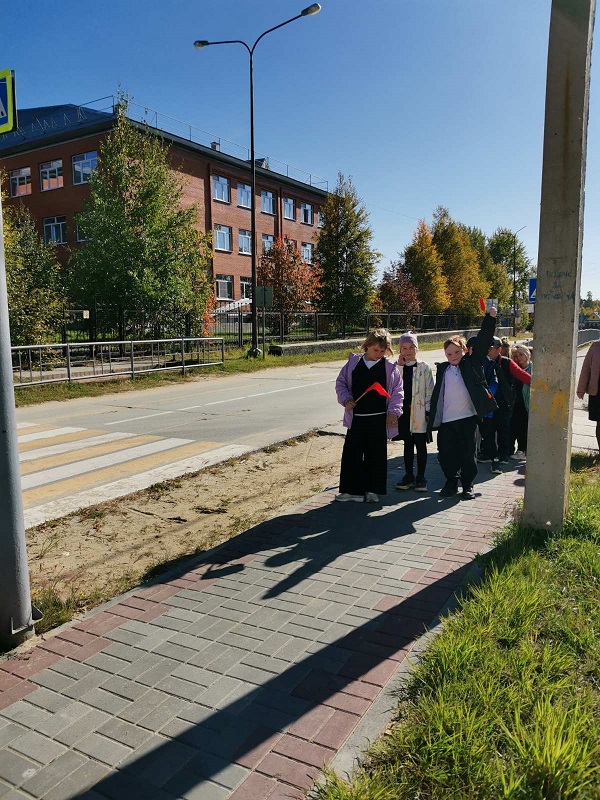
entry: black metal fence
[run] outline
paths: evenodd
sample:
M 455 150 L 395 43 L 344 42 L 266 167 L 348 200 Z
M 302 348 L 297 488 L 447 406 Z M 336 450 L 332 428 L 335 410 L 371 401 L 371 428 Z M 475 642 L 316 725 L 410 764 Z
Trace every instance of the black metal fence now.
M 211 336 L 223 338 L 226 349 L 244 348 L 251 343 L 251 316 L 248 308 L 222 312 L 216 311 L 207 322 L 204 318 L 175 311 L 158 319 L 149 317 L 142 312 L 99 307 L 91 310 L 66 309 L 60 339 L 64 343 L 99 341 L 158 339 Z M 258 339 L 266 344 L 360 338 L 375 328 L 385 327 L 395 336 L 410 329 L 416 332 L 460 330 L 476 327 L 479 323 L 478 318 L 465 315 L 447 314 L 439 315 L 386 312 L 373 313 L 358 317 L 330 312 L 290 313 L 263 311 L 258 309 Z M 511 326 L 512 318 L 508 315 L 501 315 L 498 326 Z

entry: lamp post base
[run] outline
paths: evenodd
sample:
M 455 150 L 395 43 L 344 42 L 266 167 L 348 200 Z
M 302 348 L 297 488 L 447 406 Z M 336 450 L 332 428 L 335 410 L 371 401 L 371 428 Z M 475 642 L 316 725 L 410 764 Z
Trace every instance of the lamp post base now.
M 258 358 L 261 354 L 261 349 L 256 346 L 256 347 L 252 346 L 248 351 L 247 356 L 247 358 Z

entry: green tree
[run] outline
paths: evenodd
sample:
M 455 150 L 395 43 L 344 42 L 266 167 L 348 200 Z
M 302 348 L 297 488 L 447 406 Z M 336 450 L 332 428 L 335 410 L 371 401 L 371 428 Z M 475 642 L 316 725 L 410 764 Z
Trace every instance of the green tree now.
M 405 273 L 417 290 L 422 311 L 426 313 L 438 314 L 446 310 L 450 303 L 450 295 L 447 280 L 443 272 L 443 262 L 432 239 L 431 231 L 424 220 L 420 220 L 414 234 L 412 244 L 405 248 L 403 256 Z
M 505 270 L 509 281 L 511 295 L 510 302 L 512 306 L 513 274 L 514 269 L 517 304 L 522 307 L 528 302 L 528 280 L 534 273 L 532 263 L 528 257 L 524 245 L 514 233 L 508 228 L 499 227 L 488 240 L 488 248 L 494 263 L 501 264 Z
M 370 226 L 368 213 L 361 202 L 351 180 L 339 173 L 337 187 L 329 195 L 322 208 L 323 225 L 319 232 L 315 250 L 315 258 L 321 269 L 321 291 L 320 306 L 323 310 L 345 313 L 356 319 L 368 312 L 375 294 L 374 284 L 376 265 L 381 256 L 372 246 L 373 233 Z
M 23 207 L 4 206 L 4 236 L 11 345 L 29 345 L 57 341 L 60 337 L 60 329 L 63 313 L 64 290 L 62 269 L 56 257 L 56 245 L 45 245 L 36 230 L 33 218 Z
M 382 311 L 409 313 L 414 314 L 421 312 L 421 304 L 418 291 L 408 275 L 401 259 L 391 263 L 388 269 L 384 270 L 382 281 L 379 286 L 378 294 Z
M 477 251 L 480 273 L 489 286 L 489 296 L 498 299 L 499 308 L 509 305 L 512 293 L 512 283 L 509 279 L 505 267 L 499 263 L 495 263 L 489 249 L 487 236 L 480 229 L 473 227 L 464 227 L 473 248 Z
M 442 259 L 444 274 L 447 280 L 450 297 L 449 309 L 455 313 L 476 316 L 480 314 L 479 305 L 479 297 L 488 297 L 490 287 L 480 273 L 478 256 L 471 244 L 466 231 L 451 218 L 447 209 L 439 206 L 434 214 L 433 241 Z
M 169 163 L 169 151 L 160 138 L 135 127 L 126 118 L 126 102 L 120 102 L 115 126 L 101 147 L 98 168 L 90 182 L 90 197 L 77 220 L 86 242 L 75 255 L 71 263 L 73 295 L 84 305 L 98 303 L 143 311 L 158 320 L 175 309 L 202 316 L 213 291 L 210 261 L 211 235 L 197 231 L 198 211 L 196 207 L 182 208 L 182 181 Z
M 296 245 L 292 242 L 278 237 L 268 251 L 264 252 L 260 259 L 257 272 L 257 281 L 259 286 L 273 286 L 273 295 L 274 309 L 283 312 L 305 311 L 307 305 L 313 302 L 318 295 L 320 286 L 320 271 L 318 267 L 308 264 L 303 261 Z

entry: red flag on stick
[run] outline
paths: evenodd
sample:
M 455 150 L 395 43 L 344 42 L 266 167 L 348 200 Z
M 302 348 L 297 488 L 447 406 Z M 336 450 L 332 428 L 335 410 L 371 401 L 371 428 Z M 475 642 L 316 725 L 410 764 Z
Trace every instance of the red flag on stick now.
M 376 391 L 378 394 L 387 398 L 391 398 L 391 396 L 382 385 L 378 382 L 374 382 L 367 390 L 361 394 L 359 398 L 357 398 L 356 403 L 370 391 Z
M 479 306 L 482 313 L 485 314 L 486 312 L 486 303 L 483 297 L 479 297 Z

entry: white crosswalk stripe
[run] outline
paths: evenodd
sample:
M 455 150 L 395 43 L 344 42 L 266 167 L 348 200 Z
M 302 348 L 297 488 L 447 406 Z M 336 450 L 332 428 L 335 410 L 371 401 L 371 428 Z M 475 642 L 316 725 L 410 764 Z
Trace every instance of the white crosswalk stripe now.
M 135 437 L 135 434 L 120 432 L 116 432 L 70 442 L 48 446 L 24 452 L 19 454 L 19 461 L 24 462 L 39 459 L 54 455 L 86 449 L 92 446 L 125 439 Z

